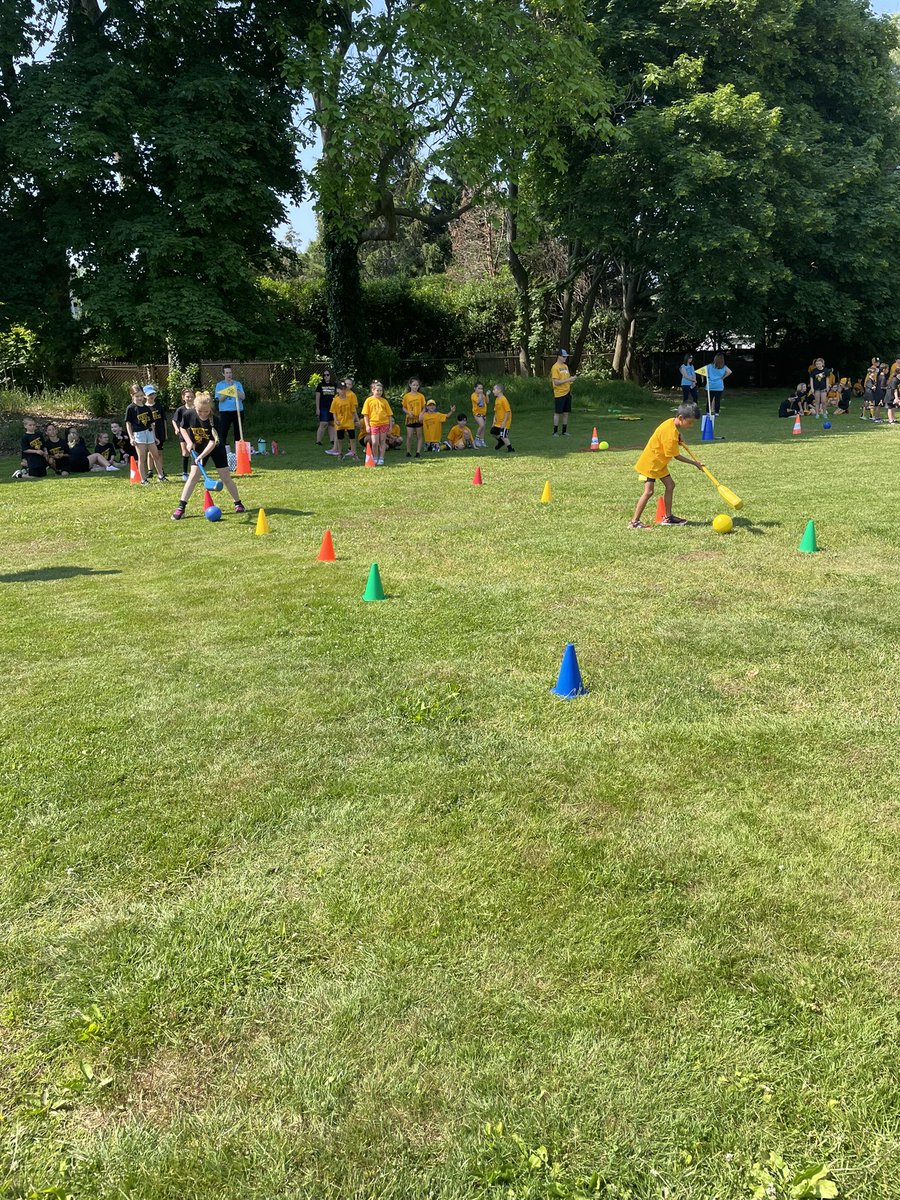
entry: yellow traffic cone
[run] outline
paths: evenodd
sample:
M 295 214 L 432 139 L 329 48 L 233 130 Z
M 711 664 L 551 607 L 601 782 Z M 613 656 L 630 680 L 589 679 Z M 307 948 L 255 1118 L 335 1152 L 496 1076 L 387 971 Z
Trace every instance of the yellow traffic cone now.
M 270 526 L 264 508 L 260 508 L 255 532 L 257 536 L 266 535 L 271 533 Z
M 544 486 L 541 497 L 541 504 L 549 504 L 552 500 L 552 492 L 550 482 L 548 479 Z

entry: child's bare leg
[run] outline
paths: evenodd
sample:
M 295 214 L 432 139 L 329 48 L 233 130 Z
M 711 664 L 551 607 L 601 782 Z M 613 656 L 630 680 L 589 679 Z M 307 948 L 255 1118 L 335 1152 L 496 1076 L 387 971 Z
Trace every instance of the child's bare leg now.
M 329 423 L 327 422 L 320 421 L 318 427 L 316 435 L 316 444 L 321 445 L 324 432 L 329 429 Z
M 181 504 L 185 504 L 190 497 L 201 477 L 200 469 L 195 463 L 191 469 L 188 479 L 183 488 L 180 499 Z
M 161 449 L 158 443 L 148 446 L 149 455 L 159 478 L 165 475 L 165 471 L 162 456 Z
M 424 443 L 423 429 L 421 426 L 417 431 L 417 441 L 416 454 L 421 455 L 423 451 Z
M 137 443 L 138 467 L 142 482 L 147 481 L 148 471 L 148 447 L 146 443 Z
M 675 485 L 674 480 L 670 474 L 664 481 L 664 500 L 666 516 L 671 518 L 672 514 L 672 504 Z
M 235 503 L 240 503 L 240 499 L 237 487 L 228 468 L 219 468 L 218 473 L 227 491 Z
M 412 450 L 412 442 L 413 438 L 412 436 L 414 431 L 412 427 L 407 426 L 406 433 L 406 451 L 408 456 L 411 456 Z
M 644 489 L 642 494 L 637 503 L 633 517 L 633 522 L 638 522 L 647 504 L 654 492 L 655 484 L 655 480 L 647 480 L 644 485 Z

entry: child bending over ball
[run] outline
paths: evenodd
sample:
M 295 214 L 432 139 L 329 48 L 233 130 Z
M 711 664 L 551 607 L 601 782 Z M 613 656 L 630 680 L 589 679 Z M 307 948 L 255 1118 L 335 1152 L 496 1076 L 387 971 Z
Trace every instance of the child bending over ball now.
M 460 414 L 455 425 L 448 430 L 447 441 L 448 448 L 455 450 L 462 450 L 466 448 L 475 448 L 476 443 L 472 433 L 468 426 L 466 414 Z
M 491 435 L 497 439 L 495 449 L 500 450 L 505 446 L 508 452 L 515 452 L 509 438 L 509 430 L 511 425 L 512 415 L 511 407 L 501 384 L 497 383 L 493 386 L 494 406 L 494 413 L 493 424 L 490 430 Z
M 435 400 L 429 400 L 422 416 L 426 451 L 439 454 L 441 448 L 443 424 L 455 410 L 455 405 L 451 407 L 447 413 L 438 412 Z
M 484 447 L 488 406 L 488 402 L 484 390 L 483 382 L 477 381 L 474 386 L 474 390 L 471 395 L 471 402 L 473 417 L 476 424 L 474 435 L 474 443 L 476 447 Z
M 407 390 L 402 399 L 402 407 L 405 415 L 406 433 L 406 458 L 412 457 L 412 443 L 414 436 L 416 443 L 416 457 L 420 459 L 423 446 L 423 434 L 422 415 L 426 402 L 425 398 L 420 389 L 420 383 L 418 379 L 410 378 Z
M 212 400 L 208 392 L 201 392 L 196 395 L 194 408 L 187 412 L 181 429 L 183 440 L 189 450 L 195 452 L 200 462 L 210 462 L 216 467 L 224 485 L 234 502 L 234 513 L 240 514 L 246 511 L 241 501 L 227 464 L 227 455 L 225 447 L 221 442 L 213 416 Z M 199 466 L 194 461 L 178 504 L 172 515 L 172 520 L 179 520 L 183 518 L 188 501 L 193 491 L 202 478 Z
M 389 402 L 385 397 L 383 383 L 378 380 L 373 380 L 370 386 L 370 394 L 363 405 L 362 413 L 376 465 L 383 467 L 387 438 L 391 428 L 393 415 Z
M 669 464 L 674 459 L 702 470 L 703 464 L 678 453 L 679 448 L 683 443 L 681 431 L 691 427 L 700 416 L 698 407 L 691 403 L 682 404 L 678 407 L 675 417 L 662 422 L 654 431 L 634 467 L 645 486 L 629 525 L 633 529 L 646 529 L 651 527 L 641 522 L 641 515 L 654 492 L 656 481 L 662 481 L 665 491 L 665 517 L 661 524 L 668 525 L 684 525 L 687 521 L 672 514 L 672 502 L 675 484 L 669 472 Z

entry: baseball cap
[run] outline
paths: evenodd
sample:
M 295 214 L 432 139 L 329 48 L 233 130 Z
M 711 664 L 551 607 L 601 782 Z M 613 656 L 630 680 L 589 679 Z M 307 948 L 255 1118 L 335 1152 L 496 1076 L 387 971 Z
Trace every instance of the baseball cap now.
M 569 352 L 565 349 L 560 349 L 558 352 L 558 356 L 562 356 L 567 357 L 569 356 Z
M 152 384 L 148 384 L 143 386 L 143 391 L 146 396 L 154 395 L 157 394 L 158 389 Z

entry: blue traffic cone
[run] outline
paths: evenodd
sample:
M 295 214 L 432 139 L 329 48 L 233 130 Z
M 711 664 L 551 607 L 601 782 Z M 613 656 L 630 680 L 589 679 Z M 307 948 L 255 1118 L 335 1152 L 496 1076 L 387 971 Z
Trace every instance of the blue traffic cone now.
M 556 685 L 551 689 L 552 693 L 563 699 L 569 699 L 588 694 L 583 684 L 575 649 L 574 644 L 570 642 L 566 645 Z
M 703 415 L 701 423 L 701 440 L 705 442 L 715 440 L 713 417 L 708 413 Z

